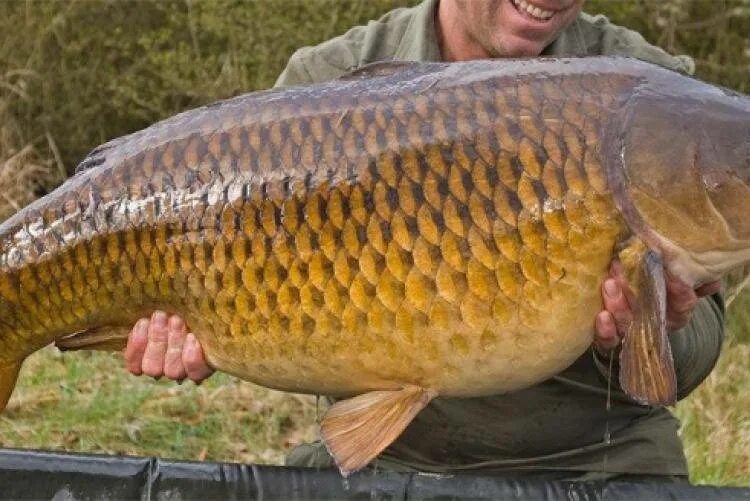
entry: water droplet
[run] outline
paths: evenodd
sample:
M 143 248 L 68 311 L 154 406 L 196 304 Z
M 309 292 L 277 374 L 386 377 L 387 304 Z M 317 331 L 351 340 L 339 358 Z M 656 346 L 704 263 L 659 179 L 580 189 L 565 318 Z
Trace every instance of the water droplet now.
M 609 423 L 611 407 L 611 384 L 613 369 L 613 364 L 614 356 L 610 354 L 608 367 L 607 380 L 607 395 L 605 409 L 605 427 L 603 441 L 608 448 L 611 444 L 611 435 L 609 427 Z M 608 449 L 604 450 L 601 470 L 607 473 L 608 453 Z M 602 488 L 602 496 L 603 494 L 603 486 Z

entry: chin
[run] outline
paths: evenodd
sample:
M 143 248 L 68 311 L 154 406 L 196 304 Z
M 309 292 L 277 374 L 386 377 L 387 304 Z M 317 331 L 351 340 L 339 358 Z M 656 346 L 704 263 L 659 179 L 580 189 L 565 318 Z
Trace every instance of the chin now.
M 503 37 L 494 43 L 492 52 L 495 57 L 517 58 L 532 57 L 538 57 L 547 45 L 546 43 L 526 39 L 519 37 L 512 36 L 510 37 Z
M 491 23 L 484 31 L 488 34 L 493 47 L 493 52 L 499 56 L 508 57 L 532 57 L 539 56 L 546 46 L 552 41 L 573 21 L 580 11 L 582 2 L 576 2 L 566 5 L 559 6 L 557 12 L 550 18 L 545 20 L 532 18 L 526 14 L 522 14 L 514 4 L 514 0 L 501 0 L 493 15 Z M 553 3 L 539 0 L 517 0 L 521 2 L 537 5 Z

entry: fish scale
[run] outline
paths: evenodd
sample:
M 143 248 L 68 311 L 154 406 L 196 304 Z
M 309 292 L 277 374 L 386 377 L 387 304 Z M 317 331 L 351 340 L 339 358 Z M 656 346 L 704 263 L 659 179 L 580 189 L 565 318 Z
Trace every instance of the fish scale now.
M 357 397 L 336 405 L 323 425 L 323 436 L 345 472 L 366 463 L 345 459 L 361 448 L 367 462 L 391 437 L 339 443 L 335 429 L 356 430 L 348 421 L 363 409 L 383 409 L 379 426 L 365 415 L 366 429 L 391 429 L 395 418 L 401 428 L 434 396 L 459 397 L 487 395 L 523 388 L 563 370 L 591 345 L 595 315 L 601 310 L 600 285 L 621 246 L 631 282 L 644 302 L 635 308 L 639 334 L 628 334 L 622 357 L 625 389 L 648 402 L 667 404 L 674 395 L 671 359 L 658 315 L 646 318 L 660 292 L 661 261 L 643 250 L 658 249 L 671 272 L 692 284 L 717 275 L 725 265 L 703 266 L 720 254 L 736 265 L 744 259 L 737 236 L 714 232 L 711 243 L 721 253 L 704 255 L 705 245 L 691 238 L 691 204 L 680 199 L 681 192 L 661 183 L 697 161 L 682 158 L 696 148 L 721 156 L 733 169 L 744 149 L 712 149 L 686 142 L 724 130 L 722 144 L 742 144 L 743 117 L 731 128 L 721 121 L 746 105 L 744 99 L 635 60 L 610 58 L 523 61 L 481 61 L 456 64 L 387 63 L 326 84 L 248 94 L 179 115 L 94 149 L 69 181 L 0 225 L 0 404 L 8 395 L 21 359 L 53 340 L 66 348 L 116 347 L 115 337 L 99 334 L 114 329 L 126 332 L 137 319 L 158 308 L 184 316 L 213 367 L 266 386 L 291 391 Z M 703 109 L 689 126 L 716 118 L 716 124 L 692 135 L 679 130 L 671 157 L 638 128 L 639 120 L 657 122 L 661 134 L 671 134 L 673 105 L 649 104 L 659 96 L 686 100 L 682 110 Z M 739 187 L 717 195 L 727 175 L 710 170 L 711 182 L 680 188 L 696 200 L 709 196 L 723 204 L 697 224 L 723 217 L 742 193 Z M 634 361 L 653 377 L 632 378 Z M 667 194 L 663 200 L 648 191 L 655 185 Z M 721 218 L 715 228 L 730 228 Z
M 185 114 L 96 150 L 82 165 L 89 165 L 50 197 L 43 210 L 26 210 L 19 224 L 44 228 L 31 238 L 5 231 L 5 243 L 12 239 L 25 257 L 17 260 L 6 251 L 0 257 L 6 271 L 3 295 L 23 293 L 50 273 L 55 273 L 47 308 L 38 308 L 40 297 L 26 295 L 7 317 L 18 321 L 27 314 L 33 323 L 16 334 L 43 342 L 91 327 L 126 326 L 155 307 L 181 313 L 198 335 L 212 364 L 236 374 L 284 389 L 346 394 L 403 381 L 425 384 L 455 395 L 467 394 L 462 373 L 477 367 L 492 373 L 492 361 L 548 333 L 539 313 L 554 308 L 574 311 L 596 303 L 596 287 L 622 226 L 608 197 L 595 143 L 585 141 L 587 125 L 605 111 L 597 94 L 585 91 L 583 79 L 603 80 L 608 88 L 618 75 L 558 75 L 525 83 L 502 77 L 426 90 L 400 89 L 398 78 L 386 77 L 384 93 L 357 93 L 363 82 L 342 82 L 313 97 L 304 90 L 267 93 Z M 337 358 L 339 367 L 360 366 L 365 373 L 361 380 L 333 372 L 324 359 Z M 278 384 L 296 361 L 309 371 Z M 44 238 L 45 252 L 33 260 L 28 243 Z M 576 337 L 580 346 L 591 336 L 589 327 Z M 575 354 L 570 352 L 553 366 L 561 369 Z M 584 259 L 598 263 L 592 270 L 578 265 Z M 611 228 L 597 230 L 591 218 Z M 592 289 L 571 285 L 582 280 Z

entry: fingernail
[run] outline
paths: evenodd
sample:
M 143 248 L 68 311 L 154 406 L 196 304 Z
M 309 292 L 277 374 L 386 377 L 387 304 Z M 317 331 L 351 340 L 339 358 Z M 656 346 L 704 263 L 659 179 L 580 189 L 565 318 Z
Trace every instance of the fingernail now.
M 135 334 L 140 336 L 146 334 L 149 322 L 149 320 L 144 318 L 145 319 L 139 319 L 134 328 Z
M 165 312 L 161 311 L 156 311 L 152 316 L 152 321 L 156 327 L 162 328 L 166 327 L 167 321 L 167 316 Z
M 611 321 L 611 314 L 607 311 L 603 311 L 598 314 L 598 319 L 600 323 L 604 326 L 608 325 Z
M 609 279 L 604 282 L 604 286 L 605 292 L 609 297 L 614 299 L 618 297 L 620 292 L 619 287 L 614 280 Z
M 169 323 L 170 329 L 178 331 L 182 329 L 183 325 L 183 321 L 178 315 L 174 315 L 169 318 Z
M 186 348 L 189 350 L 193 350 L 197 348 L 197 341 L 195 337 L 192 333 L 188 333 L 186 339 Z

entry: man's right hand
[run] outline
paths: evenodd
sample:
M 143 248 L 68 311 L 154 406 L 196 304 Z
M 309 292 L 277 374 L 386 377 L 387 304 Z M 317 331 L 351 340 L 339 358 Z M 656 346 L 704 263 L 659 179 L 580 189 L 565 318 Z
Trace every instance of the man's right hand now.
M 127 370 L 135 375 L 148 375 L 158 379 L 162 376 L 178 381 L 188 378 L 198 384 L 215 372 L 207 364 L 201 347 L 196 337 L 188 332 L 184 321 L 177 315 L 168 316 L 164 311 L 157 311 L 149 318 L 141 318 L 129 334 L 124 354 Z

